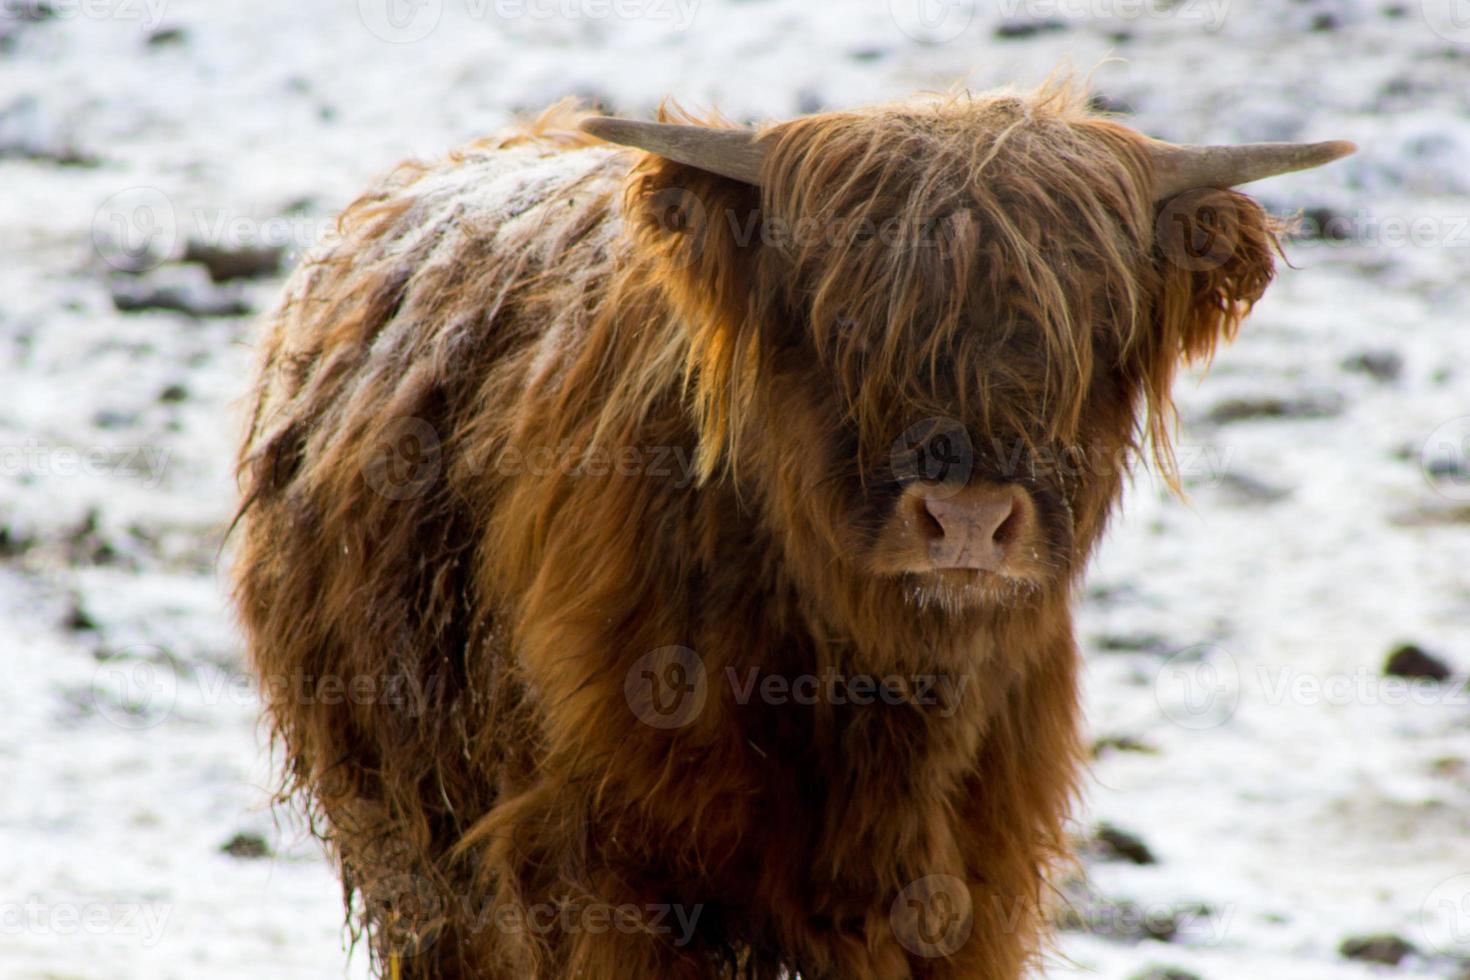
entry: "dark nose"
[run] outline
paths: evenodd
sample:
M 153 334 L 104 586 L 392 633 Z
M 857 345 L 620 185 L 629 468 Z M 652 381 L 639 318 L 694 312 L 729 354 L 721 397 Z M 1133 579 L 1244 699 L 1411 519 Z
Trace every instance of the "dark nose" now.
M 1035 520 L 1033 505 L 1025 491 L 1016 485 L 981 483 L 960 488 L 946 487 L 926 488 L 922 493 L 922 513 L 927 522 L 930 555 L 936 568 L 973 569 L 999 571 L 1023 538 L 1027 537 Z

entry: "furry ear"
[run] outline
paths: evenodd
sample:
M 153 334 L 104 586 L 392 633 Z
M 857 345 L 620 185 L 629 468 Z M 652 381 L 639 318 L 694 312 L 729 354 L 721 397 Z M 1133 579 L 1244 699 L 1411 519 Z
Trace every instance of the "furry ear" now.
M 1157 211 L 1155 230 L 1155 262 L 1162 281 L 1153 324 L 1141 339 L 1138 362 L 1148 401 L 1148 432 L 1156 461 L 1172 486 L 1179 488 L 1170 439 L 1177 417 L 1169 391 L 1179 362 L 1210 361 L 1220 340 L 1233 340 L 1242 322 L 1274 277 L 1276 256 L 1282 255 L 1278 236 L 1285 228 L 1253 199 L 1239 192 L 1208 188 L 1190 191 L 1164 202 Z
M 738 437 L 736 421 L 748 416 L 764 351 L 750 304 L 762 236 L 760 189 L 651 155 L 636 170 L 628 186 L 624 209 L 643 254 L 655 257 L 660 284 L 675 313 L 687 328 L 685 384 L 694 408 L 699 434 L 697 473 L 701 481 L 709 478 L 722 462 L 732 459 Z

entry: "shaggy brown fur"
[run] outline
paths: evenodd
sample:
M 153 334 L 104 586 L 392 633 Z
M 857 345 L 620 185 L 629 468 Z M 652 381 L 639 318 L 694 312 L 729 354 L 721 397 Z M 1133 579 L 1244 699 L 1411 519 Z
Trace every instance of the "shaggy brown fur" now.
M 1177 221 L 1154 206 L 1143 137 L 1086 111 L 1077 95 L 1055 86 L 1032 96 L 961 96 L 815 116 L 777 126 L 761 190 L 579 135 L 575 109 L 560 105 L 518 133 L 474 144 L 437 166 L 405 165 L 343 214 L 337 235 L 297 272 L 262 341 L 262 371 L 240 471 L 244 492 L 237 570 L 239 610 L 289 769 L 287 793 L 305 805 L 340 860 L 345 885 L 384 969 L 434 978 L 1017 978 L 1045 934 L 1046 872 L 1064 853 L 1063 825 L 1081 761 L 1070 594 L 1122 488 L 1124 465 L 1148 435 L 1166 470 L 1175 366 L 1229 336 L 1273 275 L 1273 227 L 1258 205 L 1236 192 L 1202 191 Z M 969 573 L 880 573 L 872 546 L 907 478 L 892 461 L 896 437 L 938 417 L 968 432 L 976 477 L 1021 485 L 1034 503 L 1045 540 L 1025 581 Z M 741 694 L 748 678 L 934 678 L 942 698 L 867 699 L 824 683 L 815 699 Z M 677 724 L 648 713 L 674 703 Z

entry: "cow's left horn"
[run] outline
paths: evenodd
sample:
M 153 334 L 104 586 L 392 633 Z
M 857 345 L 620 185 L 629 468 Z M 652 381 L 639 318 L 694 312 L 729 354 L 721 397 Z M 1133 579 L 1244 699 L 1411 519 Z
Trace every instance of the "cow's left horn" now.
M 1356 144 L 1348 141 L 1329 141 L 1309 144 L 1283 143 L 1265 143 L 1230 146 L 1188 146 L 1156 142 L 1149 147 L 1157 177 L 1154 199 L 1157 203 L 1189 189 L 1209 187 L 1226 188 L 1273 176 L 1320 166 L 1351 154 L 1357 150 Z
M 765 150 L 752 130 L 639 121 L 608 117 L 591 117 L 581 123 L 582 130 L 609 142 L 640 148 L 668 159 L 753 185 L 759 185 Z

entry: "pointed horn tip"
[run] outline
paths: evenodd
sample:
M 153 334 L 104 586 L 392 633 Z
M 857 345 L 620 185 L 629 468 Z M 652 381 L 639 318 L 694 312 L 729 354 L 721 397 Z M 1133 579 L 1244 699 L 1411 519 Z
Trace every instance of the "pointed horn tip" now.
M 614 135 L 620 130 L 623 120 L 607 116 L 591 116 L 580 121 L 579 128 L 584 132 L 604 140 L 614 141 Z
M 1314 144 L 1312 148 L 1317 152 L 1321 159 L 1322 163 L 1328 163 L 1356 153 L 1359 148 L 1357 144 L 1351 141 L 1343 140 L 1334 140 Z

